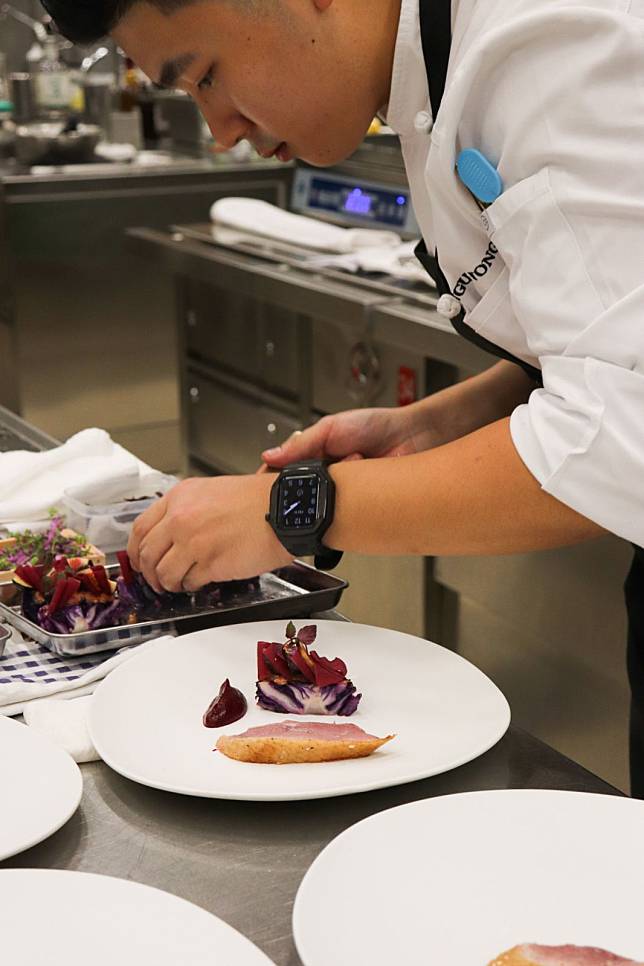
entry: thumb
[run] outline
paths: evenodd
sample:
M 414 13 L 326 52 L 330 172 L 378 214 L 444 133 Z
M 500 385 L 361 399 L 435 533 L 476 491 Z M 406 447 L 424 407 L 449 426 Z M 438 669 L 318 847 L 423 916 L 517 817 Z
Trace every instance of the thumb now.
M 301 460 L 319 458 L 324 455 L 326 435 L 326 427 L 322 425 L 323 420 L 304 431 L 296 431 L 280 446 L 266 450 L 262 454 L 262 458 L 269 466 L 280 468 L 290 463 Z

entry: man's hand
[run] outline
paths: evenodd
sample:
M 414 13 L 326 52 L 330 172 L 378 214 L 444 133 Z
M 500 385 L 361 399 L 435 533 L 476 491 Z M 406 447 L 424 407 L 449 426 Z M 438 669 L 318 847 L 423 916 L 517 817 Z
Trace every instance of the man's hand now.
M 260 476 L 189 478 L 180 483 L 135 520 L 128 545 L 128 553 L 133 565 L 156 591 L 195 591 L 208 582 L 247 578 L 288 564 L 292 559 L 265 520 L 273 477 L 267 474 Z
M 325 417 L 302 432 L 293 435 L 279 447 L 265 451 L 262 455 L 265 465 L 281 468 L 293 462 L 311 459 L 325 459 L 338 460 L 400 456 L 413 454 L 434 445 L 431 431 L 421 425 L 414 406 L 395 409 L 377 408 L 347 411 Z

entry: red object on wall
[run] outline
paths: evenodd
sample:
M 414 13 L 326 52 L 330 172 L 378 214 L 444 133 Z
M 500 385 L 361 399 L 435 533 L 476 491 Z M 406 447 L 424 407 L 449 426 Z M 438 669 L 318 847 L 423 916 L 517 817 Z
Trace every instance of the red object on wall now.
M 403 365 L 399 367 L 398 378 L 398 406 L 403 406 L 408 405 L 416 401 L 417 397 L 417 386 L 416 371 L 409 367 Z

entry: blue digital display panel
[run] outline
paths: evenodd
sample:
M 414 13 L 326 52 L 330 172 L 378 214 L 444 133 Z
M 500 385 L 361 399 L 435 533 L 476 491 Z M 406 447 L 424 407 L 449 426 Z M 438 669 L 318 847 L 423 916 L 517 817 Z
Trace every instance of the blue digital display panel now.
M 310 180 L 308 199 L 308 207 L 324 211 L 348 214 L 366 222 L 375 222 L 401 228 L 407 221 L 409 198 L 398 191 L 390 191 L 334 181 L 321 177 L 315 177 Z

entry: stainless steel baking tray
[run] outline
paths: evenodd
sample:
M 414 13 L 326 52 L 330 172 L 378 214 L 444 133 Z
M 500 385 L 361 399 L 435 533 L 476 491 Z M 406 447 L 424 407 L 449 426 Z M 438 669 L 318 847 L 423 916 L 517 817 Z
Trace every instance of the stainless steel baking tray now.
M 348 585 L 346 581 L 295 560 L 291 565 L 260 576 L 260 588 L 239 593 L 214 608 L 192 610 L 184 614 L 161 615 L 154 620 L 65 635 L 50 633 L 23 616 L 20 607 L 20 590 L 13 585 L 5 585 L 0 600 L 0 620 L 11 624 L 28 637 L 44 645 L 54 653 L 65 656 L 78 655 L 116 649 L 166 634 L 179 635 L 214 626 L 258 620 L 301 617 L 331 609 L 337 605 L 344 590 Z M 107 567 L 108 573 L 118 573 L 118 567 Z

